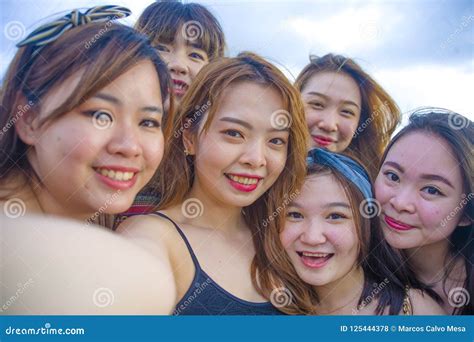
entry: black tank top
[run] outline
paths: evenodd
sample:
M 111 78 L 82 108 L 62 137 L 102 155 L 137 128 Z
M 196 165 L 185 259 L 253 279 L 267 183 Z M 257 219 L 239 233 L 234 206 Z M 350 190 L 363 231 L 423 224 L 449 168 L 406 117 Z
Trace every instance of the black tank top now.
M 176 223 L 170 218 L 162 213 L 156 212 L 155 214 L 171 221 L 183 239 L 189 251 L 195 267 L 195 275 L 190 287 L 183 297 L 177 304 L 173 315 L 284 315 L 279 311 L 269 302 L 258 303 L 246 301 L 235 296 L 225 290 L 214 281 L 206 273 L 201 267 L 186 236 Z

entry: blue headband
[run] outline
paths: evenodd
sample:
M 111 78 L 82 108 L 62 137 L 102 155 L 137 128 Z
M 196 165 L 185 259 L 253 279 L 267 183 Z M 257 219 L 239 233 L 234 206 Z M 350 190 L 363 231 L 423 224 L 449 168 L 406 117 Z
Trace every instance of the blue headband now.
M 372 189 L 368 174 L 360 164 L 354 160 L 346 156 L 328 151 L 320 148 L 313 148 L 308 153 L 307 162 L 308 168 L 315 164 L 326 166 L 335 170 L 355 185 L 367 201 L 372 202 L 373 198 Z

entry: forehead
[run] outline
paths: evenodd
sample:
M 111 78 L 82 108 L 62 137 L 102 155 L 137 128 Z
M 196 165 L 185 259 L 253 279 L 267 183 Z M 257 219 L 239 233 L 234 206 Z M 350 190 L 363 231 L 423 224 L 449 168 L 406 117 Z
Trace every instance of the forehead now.
M 395 162 L 404 168 L 406 175 L 417 176 L 423 174 L 437 174 L 442 176 L 451 180 L 456 184 L 461 184 L 461 175 L 458 161 L 449 144 L 442 138 L 437 135 L 425 132 L 417 131 L 406 134 L 395 142 L 387 154 L 386 161 L 390 161 Z
M 272 114 L 284 110 L 283 105 L 283 100 L 281 94 L 273 87 L 268 85 L 255 83 L 248 81 L 243 81 L 232 84 L 226 89 L 222 93 L 217 111 L 213 121 L 217 121 L 224 117 L 234 117 L 245 121 L 253 126 L 272 126 Z
M 328 172 L 310 175 L 306 177 L 305 181 L 300 194 L 295 201 L 297 203 L 305 208 L 319 208 L 329 203 L 338 202 L 345 202 L 350 204 L 343 186 L 334 176 L 334 175 Z
M 325 71 L 319 72 L 313 74 L 308 80 L 302 91 L 303 94 L 307 94 L 311 92 L 316 92 L 324 94 L 328 92 L 336 92 L 340 94 L 340 96 L 360 97 L 360 91 L 357 82 L 351 77 L 345 73 L 341 72 Z

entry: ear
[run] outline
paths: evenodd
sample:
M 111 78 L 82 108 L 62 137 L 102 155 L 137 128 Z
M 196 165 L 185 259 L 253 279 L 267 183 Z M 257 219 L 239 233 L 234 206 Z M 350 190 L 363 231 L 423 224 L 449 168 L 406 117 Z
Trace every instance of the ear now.
M 195 155 L 196 153 L 196 135 L 191 132 L 189 128 L 185 128 L 182 135 L 183 139 L 183 144 L 188 153 L 188 155 Z
M 15 121 L 15 129 L 18 135 L 23 142 L 29 145 L 35 145 L 37 140 L 39 125 L 39 120 L 31 104 L 24 99 L 23 99 L 18 103 L 21 103 L 17 108 L 16 112 L 14 113 L 13 118 Z

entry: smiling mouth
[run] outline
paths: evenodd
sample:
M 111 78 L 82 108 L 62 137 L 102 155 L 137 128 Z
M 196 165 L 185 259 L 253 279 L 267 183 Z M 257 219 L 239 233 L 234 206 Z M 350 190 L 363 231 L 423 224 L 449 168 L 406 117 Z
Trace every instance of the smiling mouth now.
M 402 222 L 398 221 L 393 218 L 389 216 L 385 215 L 384 217 L 385 223 L 391 228 L 400 231 L 407 231 L 415 228 L 414 226 L 408 225 Z
M 235 189 L 242 192 L 251 192 L 255 190 L 258 186 L 259 182 L 264 178 L 258 177 L 254 177 L 243 175 L 230 174 L 224 173 L 225 177 L 229 180 L 230 185 Z
M 186 82 L 178 80 L 174 80 L 173 78 L 173 91 L 178 95 L 183 95 L 187 90 L 189 86 L 188 86 Z
M 330 259 L 334 256 L 334 253 L 324 253 L 302 252 L 296 252 L 305 266 L 311 268 L 320 268 L 326 265 Z
M 334 142 L 334 140 L 328 137 L 321 136 L 317 135 L 319 136 L 312 136 L 313 141 L 319 145 L 323 146 L 327 146 Z
M 103 168 L 94 168 L 95 171 L 99 174 L 112 180 L 117 181 L 121 181 L 125 182 L 130 180 L 137 174 L 134 172 L 129 172 L 117 171 L 109 169 Z

